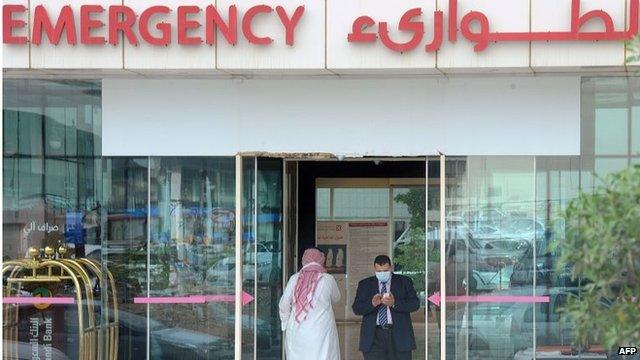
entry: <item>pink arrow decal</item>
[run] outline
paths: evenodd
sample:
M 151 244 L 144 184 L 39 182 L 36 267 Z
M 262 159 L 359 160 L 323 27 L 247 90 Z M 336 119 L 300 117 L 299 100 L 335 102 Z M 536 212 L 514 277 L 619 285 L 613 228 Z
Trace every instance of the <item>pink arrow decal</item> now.
M 549 296 L 522 296 L 500 295 L 502 296 L 494 295 L 474 295 L 470 296 L 446 296 L 446 302 L 467 303 L 475 302 L 480 303 L 547 303 L 550 301 Z M 428 300 L 438 306 L 440 306 L 441 297 L 439 292 L 437 292 L 428 297 Z
M 247 304 L 252 301 L 253 301 L 254 297 L 251 295 L 245 292 L 243 292 L 242 296 L 242 300 L 243 306 Z
M 435 293 L 428 297 L 428 301 L 429 301 L 436 305 L 436 306 L 440 306 L 440 296 L 439 292 L 435 292 Z
M 206 295 L 205 298 L 207 302 L 234 302 L 235 300 L 235 295 Z
M 192 295 L 190 296 L 149 297 L 134 297 L 134 303 L 139 304 L 202 304 L 208 302 L 235 302 L 235 295 Z M 243 306 L 253 301 L 254 297 L 246 292 L 242 292 L 242 302 Z
M 208 295 L 206 296 L 205 297 L 207 302 L 234 302 L 235 300 L 235 296 L 233 295 Z M 244 307 L 246 305 L 255 299 L 254 298 L 251 294 L 243 291 L 242 296 L 242 303 Z
M 6 304 L 74 304 L 76 300 L 72 297 L 3 297 L 3 303 Z
M 179 296 L 157 297 L 134 297 L 134 303 L 139 304 L 190 304 L 205 303 L 205 296 L 199 295 L 195 295 L 191 296 Z

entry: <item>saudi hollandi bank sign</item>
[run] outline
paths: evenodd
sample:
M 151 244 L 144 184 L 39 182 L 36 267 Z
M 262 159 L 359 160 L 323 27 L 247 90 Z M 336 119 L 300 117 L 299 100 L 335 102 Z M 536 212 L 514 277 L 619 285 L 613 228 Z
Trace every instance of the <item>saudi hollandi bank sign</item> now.
M 212 4 L 204 7 L 193 5 L 184 5 L 172 7 L 161 5 L 150 6 L 137 11 L 127 5 L 112 5 L 105 8 L 100 4 L 66 5 L 54 13 L 42 5 L 35 6 L 27 21 L 23 20 L 30 9 L 20 4 L 3 4 L 3 44 L 27 45 L 29 36 L 32 45 L 38 46 L 46 42 L 55 45 L 62 43 L 72 46 L 96 46 L 119 45 L 122 40 L 136 46 L 143 42 L 153 46 L 168 46 L 175 41 L 172 34 L 177 34 L 177 44 L 188 46 L 211 46 L 221 41 L 235 46 L 241 36 L 254 46 L 273 46 L 275 36 L 283 36 L 282 43 L 292 47 L 296 45 L 296 31 L 303 23 L 304 17 L 315 15 L 305 11 L 305 5 L 288 4 L 275 6 L 263 4 L 251 6 L 240 12 L 237 5 L 218 7 Z M 638 32 L 639 0 L 630 0 L 623 30 L 617 30 L 612 16 L 603 10 L 581 11 L 581 0 L 571 0 L 571 11 L 568 15 L 570 27 L 562 31 L 494 31 L 489 17 L 481 11 L 472 10 L 458 15 L 458 0 L 448 0 L 447 15 L 440 9 L 426 15 L 420 7 L 409 8 L 394 22 L 375 18 L 365 13 L 354 17 L 349 25 L 349 33 L 343 40 L 350 43 L 370 44 L 379 42 L 390 51 L 405 53 L 411 51 L 436 52 L 445 40 L 455 44 L 459 35 L 473 43 L 475 52 L 483 51 L 493 43 L 508 42 L 621 41 L 632 39 Z M 277 34 L 261 33 L 254 26 L 266 17 L 275 17 L 282 31 Z M 600 31 L 583 30 L 586 23 L 598 23 Z M 390 29 L 404 34 L 402 39 L 392 37 Z M 176 16 L 168 16 L 175 11 Z

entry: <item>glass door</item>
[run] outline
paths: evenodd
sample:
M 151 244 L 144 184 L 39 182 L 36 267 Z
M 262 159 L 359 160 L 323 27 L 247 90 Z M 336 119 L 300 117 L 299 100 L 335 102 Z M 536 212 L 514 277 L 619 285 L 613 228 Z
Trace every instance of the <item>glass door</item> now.
M 523 321 L 531 314 L 536 297 L 535 284 L 532 276 L 518 276 L 534 263 L 532 259 L 537 239 L 543 238 L 544 226 L 536 220 L 534 203 L 535 195 L 534 159 L 530 157 L 478 157 L 452 158 L 447 157 L 445 165 L 445 201 L 444 205 L 445 239 L 444 251 L 441 255 L 446 273 L 444 281 L 445 301 L 446 357 L 453 359 L 512 359 L 516 348 L 522 343 L 533 344 L 532 323 Z
M 361 358 L 358 348 L 359 320 L 350 310 L 357 281 L 372 275 L 371 264 L 375 255 L 388 253 L 395 266 L 395 272 L 411 278 L 421 301 L 421 308 L 412 315 L 417 344 L 413 359 L 507 359 L 522 358 L 543 351 L 563 349 L 571 344 L 569 330 L 560 323 L 559 306 L 572 292 L 565 274 L 554 269 L 555 255 L 548 246 L 562 239 L 562 229 L 556 225 L 559 212 L 577 193 L 580 183 L 579 160 L 575 158 L 497 157 L 427 157 L 425 178 L 316 178 L 315 183 L 315 244 L 326 252 L 328 269 L 337 279 L 344 300 L 335 307 L 343 359 Z M 278 325 L 277 302 L 282 292 L 283 272 L 292 273 L 296 267 L 297 221 L 285 221 L 282 216 L 296 217 L 299 203 L 286 197 L 296 195 L 298 163 L 275 159 L 243 158 L 243 231 L 241 244 L 243 260 L 243 294 L 261 301 L 242 304 L 242 358 L 282 358 L 282 336 Z
M 283 213 L 284 201 L 283 192 L 284 164 L 282 159 L 269 158 L 243 157 L 242 163 L 243 169 L 242 173 L 243 183 L 242 217 L 243 229 L 241 238 L 242 266 L 242 359 L 282 359 L 282 335 L 278 309 L 278 305 L 283 289 L 283 250 L 284 228 Z
M 578 157 L 529 157 L 511 156 L 489 157 L 442 157 L 439 168 L 440 227 L 445 230 L 440 233 L 439 259 L 428 258 L 429 269 L 434 268 L 432 261 L 438 262 L 445 275 L 440 281 L 439 295 L 432 297 L 432 304 L 440 313 L 441 332 L 439 349 L 446 359 L 524 359 L 551 353 L 561 356 L 572 353 L 570 323 L 562 323 L 559 310 L 568 297 L 579 296 L 567 270 L 556 270 L 555 263 L 558 255 L 553 245 L 565 238 L 560 214 L 570 200 L 577 196 L 581 180 L 580 163 Z M 430 351 L 429 356 L 437 355 Z

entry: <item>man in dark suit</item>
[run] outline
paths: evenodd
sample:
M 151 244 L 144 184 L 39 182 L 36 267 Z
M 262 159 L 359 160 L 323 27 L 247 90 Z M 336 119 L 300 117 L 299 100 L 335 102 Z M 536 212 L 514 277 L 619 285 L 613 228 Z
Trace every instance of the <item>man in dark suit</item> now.
M 420 304 L 412 280 L 408 277 L 392 273 L 392 266 L 390 258 L 385 255 L 378 255 L 373 262 L 376 275 L 359 281 L 355 300 L 352 306 L 354 313 L 363 317 L 361 325 L 359 350 L 363 352 L 365 360 L 400 360 L 411 359 L 412 352 L 416 347 L 410 313 L 419 310 Z

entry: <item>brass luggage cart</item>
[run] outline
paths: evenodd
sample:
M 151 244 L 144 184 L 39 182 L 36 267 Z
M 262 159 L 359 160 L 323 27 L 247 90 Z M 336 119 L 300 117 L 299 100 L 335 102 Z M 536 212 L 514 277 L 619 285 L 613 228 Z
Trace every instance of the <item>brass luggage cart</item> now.
M 87 360 L 113 360 L 117 358 L 118 346 L 118 308 L 115 281 L 111 273 L 94 260 L 83 258 L 65 258 L 67 251 L 66 246 L 60 246 L 56 249 L 48 246 L 43 250 L 44 256 L 41 256 L 41 251 L 33 247 L 28 250 L 29 258 L 3 262 L 3 296 L 8 297 L 20 296 L 25 285 L 43 284 L 67 286 L 70 290 L 68 295 L 73 296 L 77 312 L 78 334 L 77 349 L 78 359 Z M 3 304 L 3 339 L 4 359 L 18 358 L 19 340 L 20 304 Z M 100 299 L 105 303 L 99 304 L 94 297 L 94 280 L 104 294 Z

